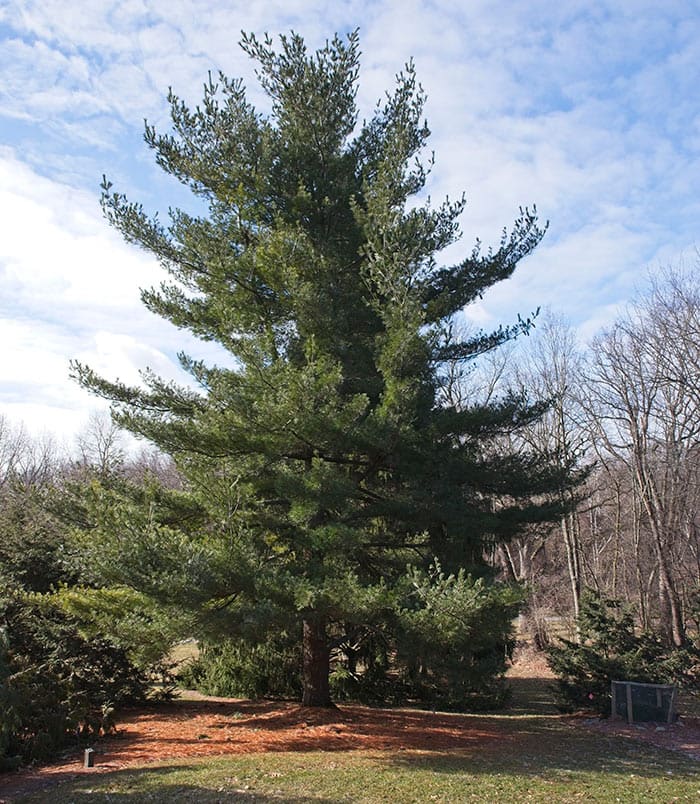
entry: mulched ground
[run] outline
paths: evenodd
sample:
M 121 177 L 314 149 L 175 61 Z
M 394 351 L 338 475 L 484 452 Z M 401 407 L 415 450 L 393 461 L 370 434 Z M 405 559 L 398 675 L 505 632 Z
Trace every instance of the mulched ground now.
M 253 702 L 234 699 L 208 698 L 194 695 L 190 697 L 121 713 L 116 735 L 103 738 L 95 745 L 95 768 L 82 769 L 83 749 L 77 748 L 64 754 L 62 761 L 34 769 L 27 769 L 0 777 L 0 804 L 5 804 L 20 795 L 37 791 L 81 774 L 103 773 L 158 760 L 274 751 L 425 750 L 463 750 L 514 737 L 502 721 L 412 710 L 385 710 L 347 704 L 330 710 L 310 710 L 288 702 Z
M 618 720 L 602 720 L 595 718 L 577 719 L 576 725 L 608 735 L 630 738 L 648 743 L 660 748 L 679 752 L 700 761 L 700 718 L 692 717 L 682 717 L 675 723 L 670 725 L 653 723 L 628 724 Z
M 78 747 L 64 753 L 60 762 L 0 776 L 0 804 L 7 804 L 20 795 L 51 787 L 61 781 L 83 774 L 103 773 L 157 760 L 274 751 L 422 750 L 429 751 L 451 750 L 468 752 L 472 748 L 482 748 L 490 741 L 519 740 L 518 719 L 452 715 L 404 709 L 400 710 L 373 709 L 356 705 L 344 705 L 332 710 L 308 710 L 290 702 L 256 702 L 219 698 L 205 698 L 194 693 L 187 698 L 120 713 L 117 735 L 104 738 L 95 745 L 95 768 L 81 769 L 83 749 Z M 568 720 L 573 726 L 631 738 L 683 753 L 700 760 L 700 719 L 687 719 L 666 727 L 652 724 L 630 726 L 620 722 L 579 717 Z M 536 680 L 519 676 L 525 683 Z

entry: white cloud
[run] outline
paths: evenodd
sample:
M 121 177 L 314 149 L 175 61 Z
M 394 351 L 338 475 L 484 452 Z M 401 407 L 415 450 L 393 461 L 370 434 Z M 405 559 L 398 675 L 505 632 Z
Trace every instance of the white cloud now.
M 98 402 L 69 380 L 69 360 L 79 359 L 110 378 L 138 384 L 140 368 L 150 367 L 167 378 L 185 381 L 174 356 L 182 348 L 214 358 L 219 354 L 147 312 L 140 302 L 139 288 L 155 286 L 164 276 L 156 261 L 126 245 L 103 222 L 94 196 L 41 177 L 19 161 L 8 149 L 0 149 L 0 216 L 4 222 L 4 236 L 0 241 L 0 275 L 3 291 L 0 307 L 0 339 L 10 347 L 0 366 L 0 408 L 17 418 L 26 405 L 26 424 L 37 423 L 37 410 L 44 404 L 48 418 L 57 413 L 60 427 L 81 421 Z M 61 415 L 63 408 L 79 411 L 80 415 Z
M 100 330 L 94 333 L 90 340 L 76 356 L 77 360 L 90 365 L 98 374 L 135 386 L 141 385 L 141 370 L 150 369 L 166 379 L 174 379 L 179 373 L 171 359 L 158 349 L 129 334 L 118 332 Z
M 32 171 L 4 148 L 0 153 L 0 213 L 5 225 L 5 232 L 0 245 L 5 286 L 15 293 L 17 302 L 23 307 L 47 307 L 58 299 L 61 304 L 81 304 L 91 311 L 87 316 L 136 301 L 135 287 L 139 284 L 150 285 L 159 280 L 161 273 L 154 261 L 123 245 L 117 236 L 111 232 L 101 218 L 96 196 L 43 178 Z
M 428 188 L 435 201 L 466 191 L 465 241 L 446 255 L 447 262 L 461 258 L 477 236 L 492 244 L 522 205 L 535 203 L 552 225 L 543 243 L 508 282 L 494 288 L 468 315 L 486 329 L 545 304 L 568 315 L 585 333 L 607 320 L 630 293 L 638 272 L 656 261 L 666 262 L 695 243 L 700 212 L 700 86 L 696 80 L 700 51 L 700 19 L 684 1 L 620 0 L 517 1 L 513 0 L 389 0 L 337 3 L 326 0 L 230 0 L 117 0 L 72 4 L 59 0 L 10 0 L 0 7 L 0 17 L 9 32 L 0 54 L 4 79 L 1 98 L 6 148 L 0 151 L 0 210 L 4 230 L 0 245 L 2 333 L 16 348 L 4 368 L 2 405 L 20 411 L 24 393 L 29 417 L 45 403 L 63 424 L 76 417 L 59 413 L 62 400 L 84 411 L 95 402 L 62 379 L 68 357 L 80 356 L 111 375 L 132 380 L 145 364 L 176 374 L 173 353 L 180 347 L 199 349 L 193 341 L 147 313 L 139 303 L 138 288 L 159 282 L 161 269 L 144 254 L 125 246 L 106 226 L 97 207 L 97 180 L 105 171 L 119 188 L 153 209 L 179 203 L 184 194 L 156 174 L 140 135 L 143 116 L 163 130 L 168 126 L 166 87 L 197 104 L 208 69 L 244 77 L 254 101 L 266 107 L 253 77 L 254 66 L 238 46 L 239 31 L 302 32 L 312 49 L 331 35 L 360 26 L 363 55 L 359 103 L 368 115 L 410 56 L 428 95 L 427 112 L 438 162 Z

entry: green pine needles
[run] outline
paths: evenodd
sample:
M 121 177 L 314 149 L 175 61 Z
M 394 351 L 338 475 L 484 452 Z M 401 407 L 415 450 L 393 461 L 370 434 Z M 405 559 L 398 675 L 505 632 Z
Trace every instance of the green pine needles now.
M 222 76 L 205 84 L 203 102 L 193 110 L 171 92 L 172 133 L 161 134 L 147 124 L 145 138 L 159 166 L 189 187 L 209 211 L 200 217 L 172 209 L 167 225 L 103 182 L 103 208 L 108 219 L 126 238 L 156 256 L 172 279 L 142 294 L 147 308 L 201 338 L 219 343 L 231 358 L 225 365 L 209 365 L 180 355 L 194 387 L 179 387 L 145 371 L 141 388 L 106 380 L 84 365 L 73 364 L 81 385 L 112 401 L 115 421 L 173 456 L 187 482 L 187 505 L 166 495 L 125 519 L 114 513 L 115 500 L 95 501 L 99 536 L 120 582 L 198 611 L 201 634 L 262 643 L 273 633 L 292 635 L 301 644 L 303 704 L 330 705 L 330 666 L 351 665 L 356 676 L 372 665 L 362 646 L 383 652 L 387 673 L 402 650 L 397 645 L 408 564 L 426 570 L 436 560 L 461 589 L 470 582 L 460 571 L 484 576 L 484 545 L 510 537 L 528 524 L 557 514 L 547 495 L 563 481 L 549 466 L 497 446 L 497 437 L 539 416 L 543 408 L 513 397 L 490 406 L 455 409 L 438 403 L 446 361 L 470 361 L 529 327 L 528 321 L 462 341 L 452 336 L 451 319 L 493 284 L 507 278 L 544 235 L 533 210 L 524 210 L 496 249 L 483 254 L 478 244 L 460 264 L 439 268 L 436 254 L 457 240 L 464 201 L 414 205 L 431 169 L 419 159 L 430 133 L 423 119 L 424 95 L 410 63 L 368 121 L 359 122 L 356 102 L 360 44 L 356 31 L 309 54 L 300 35 L 281 36 L 277 51 L 271 41 L 244 35 L 241 46 L 257 62 L 259 83 L 272 102 L 270 114 L 261 114 L 248 102 L 243 84 Z M 458 652 L 472 671 L 476 664 L 462 638 Z M 513 611 L 505 599 L 495 604 L 509 616 Z M 490 647 L 503 655 L 501 636 Z M 482 594 L 498 597 L 483 581 Z

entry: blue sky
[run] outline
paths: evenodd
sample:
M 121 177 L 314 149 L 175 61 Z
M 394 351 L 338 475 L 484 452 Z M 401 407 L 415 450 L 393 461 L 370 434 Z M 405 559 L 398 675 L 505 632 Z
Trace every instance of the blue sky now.
M 544 242 L 507 283 L 495 287 L 465 315 L 486 330 L 544 306 L 571 320 L 584 340 L 611 321 L 651 270 L 696 258 L 700 207 L 700 4 L 694 0 L 519 1 L 515 0 L 392 0 L 335 2 L 314 0 L 75 0 L 0 0 L 0 336 L 6 349 L 0 365 L 0 414 L 36 433 L 46 430 L 70 441 L 99 403 L 68 380 L 68 360 L 78 358 L 110 377 L 137 382 L 139 368 L 149 367 L 169 377 L 178 377 L 173 355 L 181 348 L 209 358 L 214 352 L 141 309 L 138 290 L 160 281 L 160 268 L 145 254 L 125 245 L 102 219 L 98 204 L 101 175 L 151 211 L 189 202 L 181 188 L 160 174 L 142 140 L 143 118 L 166 130 L 168 86 L 194 105 L 210 70 L 245 78 L 252 100 L 264 108 L 250 62 L 237 45 L 241 30 L 275 34 L 295 29 L 314 47 L 333 35 L 360 27 L 362 56 L 359 103 L 367 115 L 410 57 L 428 95 L 427 114 L 437 161 L 429 189 L 433 199 L 467 193 L 463 243 L 444 256 L 447 263 L 470 251 L 475 236 L 494 244 L 522 206 L 534 204 L 551 225 Z

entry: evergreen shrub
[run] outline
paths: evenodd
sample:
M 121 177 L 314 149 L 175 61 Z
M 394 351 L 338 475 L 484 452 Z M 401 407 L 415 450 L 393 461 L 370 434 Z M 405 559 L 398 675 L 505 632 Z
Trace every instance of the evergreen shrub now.
M 493 583 L 483 578 L 474 578 L 463 571 L 447 575 L 436 560 L 428 572 L 413 568 L 406 576 L 394 615 L 383 630 L 369 639 L 352 669 L 343 661 L 336 665 L 331 677 L 333 693 L 337 698 L 354 698 L 370 703 L 416 703 L 455 711 L 472 711 L 498 708 L 506 702 L 508 695 L 504 674 L 514 646 L 513 620 L 523 600 L 523 590 L 517 587 Z
M 2 711 L 0 722 L 0 766 L 11 767 L 19 761 L 46 759 L 67 742 L 108 731 L 113 727 L 113 711 L 116 706 L 142 700 L 146 697 L 148 680 L 129 660 L 124 651 L 105 638 L 83 639 L 77 621 L 54 606 L 47 598 L 10 588 L 0 596 L 0 707 Z
M 400 615 L 402 636 L 399 647 L 399 655 L 412 696 L 433 706 L 464 711 L 497 708 L 505 703 L 507 696 L 504 674 L 515 644 L 513 623 L 523 599 L 523 590 L 514 586 L 492 583 L 483 578 L 474 578 L 462 570 L 455 574 L 445 575 L 437 562 L 429 572 L 414 570 L 410 578 L 411 592 Z
M 299 646 L 282 635 L 271 638 L 260 644 L 251 644 L 245 641 L 229 639 L 202 645 L 199 657 L 186 665 L 178 675 L 178 686 L 195 689 L 207 695 L 256 699 L 265 697 L 298 698 L 301 691 L 301 658 Z
M 656 633 L 636 631 L 633 612 L 617 601 L 590 591 L 582 597 L 578 623 L 579 641 L 561 639 L 560 644 L 549 647 L 546 652 L 549 663 L 557 677 L 559 706 L 562 710 L 591 709 L 606 717 L 611 712 L 611 681 L 615 680 L 662 684 L 675 684 L 690 688 L 697 686 L 700 666 L 700 650 L 691 644 L 681 648 L 666 645 Z

